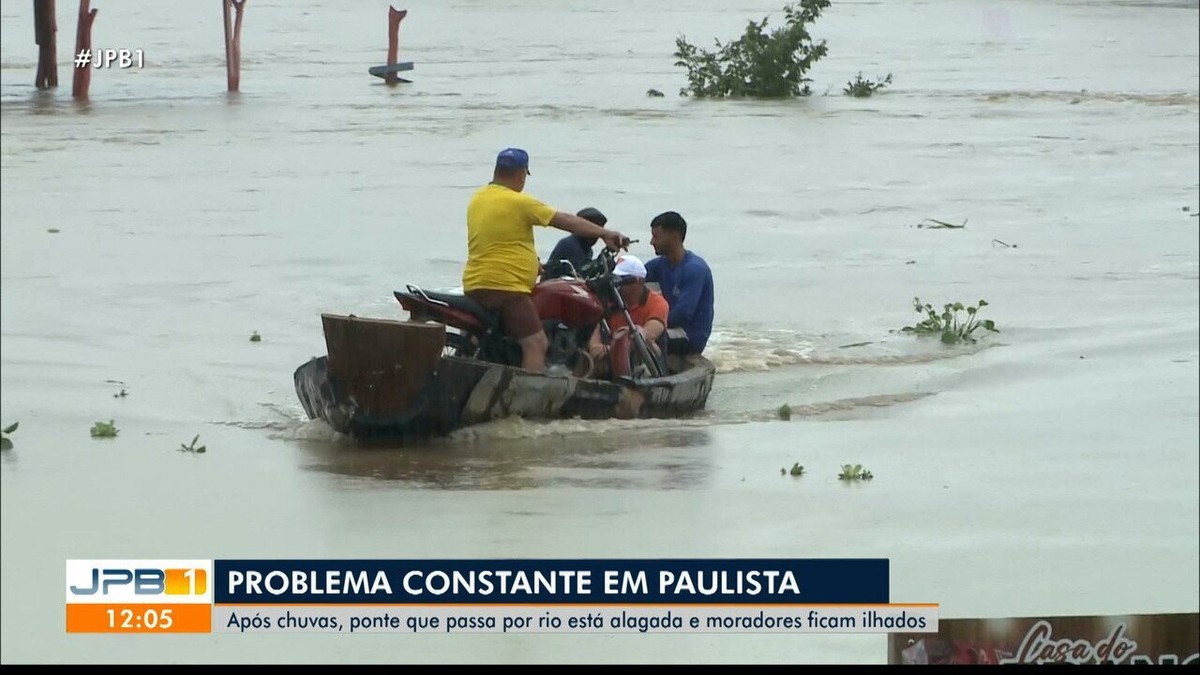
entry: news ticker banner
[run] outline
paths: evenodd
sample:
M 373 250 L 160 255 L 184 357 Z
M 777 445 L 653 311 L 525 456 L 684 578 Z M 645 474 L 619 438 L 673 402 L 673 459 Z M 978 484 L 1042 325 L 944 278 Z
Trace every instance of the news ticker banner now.
M 889 635 L 889 664 L 1073 664 L 1200 665 L 1200 613 L 1173 613 L 1144 615 L 1076 616 L 975 619 L 943 619 L 935 635 L 900 632 Z
M 841 633 L 938 632 L 937 603 L 890 603 L 888 559 L 499 559 L 495 560 L 67 560 L 65 589 L 67 632 L 93 633 L 328 632 L 460 633 Z

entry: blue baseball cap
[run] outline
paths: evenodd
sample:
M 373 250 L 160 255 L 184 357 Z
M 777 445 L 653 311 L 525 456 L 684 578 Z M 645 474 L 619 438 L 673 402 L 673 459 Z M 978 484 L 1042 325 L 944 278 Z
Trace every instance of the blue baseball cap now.
M 528 171 L 529 161 L 529 156 L 527 152 L 521 149 L 509 147 L 503 150 L 497 155 L 496 164 L 496 168 L 517 169 L 525 169 L 528 174 L 532 174 Z

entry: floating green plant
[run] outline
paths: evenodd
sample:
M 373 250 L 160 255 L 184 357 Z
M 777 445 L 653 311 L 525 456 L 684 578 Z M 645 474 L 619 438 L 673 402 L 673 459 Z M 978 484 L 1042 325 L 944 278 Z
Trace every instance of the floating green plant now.
M 939 335 L 943 343 L 950 344 L 961 342 L 975 343 L 976 339 L 972 334 L 980 329 L 995 333 L 1000 332 L 993 320 L 980 320 L 978 316 L 980 310 L 989 304 L 982 298 L 976 306 L 965 306 L 960 302 L 944 305 L 940 314 L 928 303 L 922 304 L 918 296 L 913 298 L 914 310 L 926 315 L 926 319 L 918 324 L 902 327 L 901 332 L 923 335 Z M 965 317 L 960 313 L 965 312 Z
M 843 464 L 841 473 L 837 476 L 840 480 L 849 481 L 861 480 L 868 481 L 873 479 L 873 475 L 870 471 L 863 468 L 861 464 Z
M 112 438 L 117 436 L 119 431 L 115 426 L 114 421 L 110 420 L 108 423 L 102 422 L 96 422 L 90 430 L 90 435 L 94 438 Z
M 892 82 L 892 74 L 888 73 L 886 77 L 878 78 L 874 81 L 868 80 L 863 78 L 860 71 L 855 79 L 848 82 L 843 91 L 844 95 L 856 97 L 869 97 L 875 92 L 884 88 Z

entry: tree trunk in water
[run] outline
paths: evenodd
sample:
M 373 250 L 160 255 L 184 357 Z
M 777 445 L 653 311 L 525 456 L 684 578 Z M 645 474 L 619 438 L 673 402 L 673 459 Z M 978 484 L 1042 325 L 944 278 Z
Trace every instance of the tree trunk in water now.
M 35 40 L 39 47 L 39 55 L 35 85 L 37 89 L 42 90 L 58 87 L 56 56 L 56 23 L 55 0 L 34 0 Z
M 222 0 L 224 21 L 225 47 L 227 66 L 227 87 L 230 92 L 239 92 L 240 78 L 240 37 L 244 7 L 246 0 Z M 232 17 L 231 13 L 236 13 Z
M 90 9 L 90 0 L 80 0 L 75 52 L 75 57 L 85 50 L 91 51 L 91 33 L 92 25 L 98 11 L 97 9 Z M 87 99 L 90 82 L 92 67 L 90 62 L 81 66 L 76 65 L 74 69 L 72 95 L 76 99 Z

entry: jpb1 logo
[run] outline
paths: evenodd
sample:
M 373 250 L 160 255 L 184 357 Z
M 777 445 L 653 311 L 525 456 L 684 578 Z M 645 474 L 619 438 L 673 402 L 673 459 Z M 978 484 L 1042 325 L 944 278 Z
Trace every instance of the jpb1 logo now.
M 212 565 L 209 560 L 68 560 L 66 572 L 67 585 L 66 602 L 74 603 L 126 601 L 143 602 L 161 601 L 180 602 L 210 602 L 211 595 L 208 580 Z
M 132 585 L 134 595 L 189 595 L 204 594 L 207 586 L 207 575 L 205 569 L 195 568 L 182 569 L 178 568 L 165 569 L 151 568 L 103 568 L 93 567 L 89 586 L 70 586 L 71 592 L 77 595 L 94 595 L 98 592 L 107 595 L 113 586 Z

